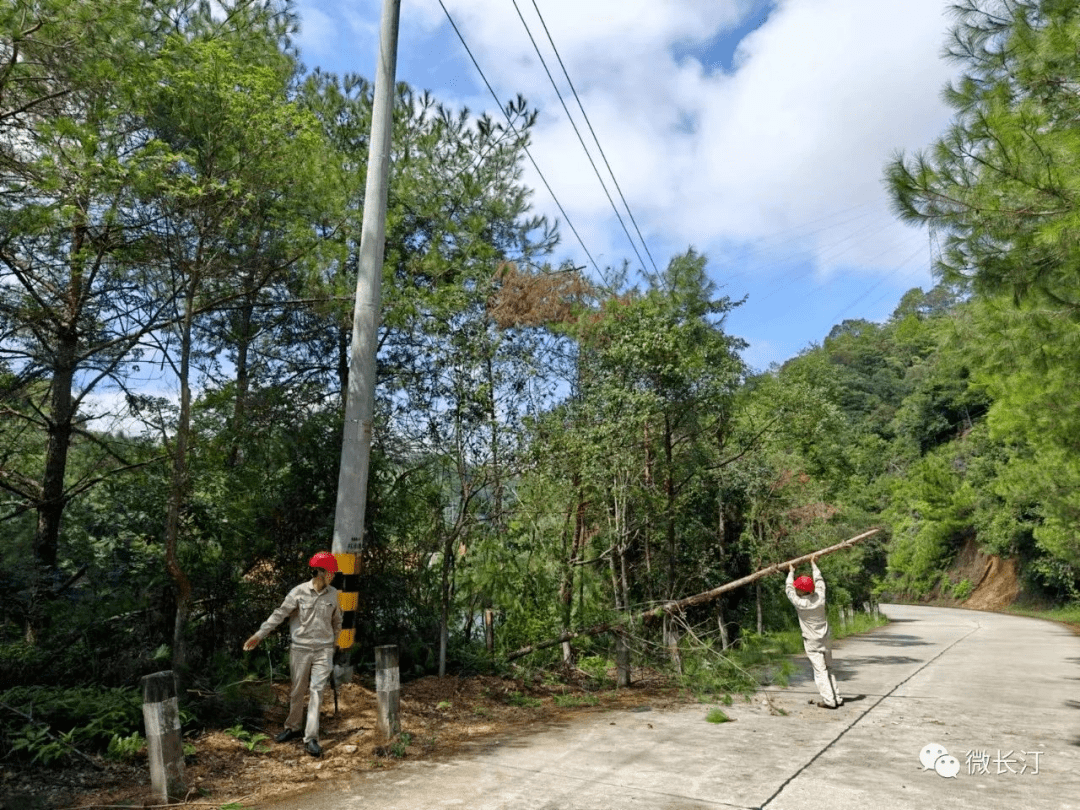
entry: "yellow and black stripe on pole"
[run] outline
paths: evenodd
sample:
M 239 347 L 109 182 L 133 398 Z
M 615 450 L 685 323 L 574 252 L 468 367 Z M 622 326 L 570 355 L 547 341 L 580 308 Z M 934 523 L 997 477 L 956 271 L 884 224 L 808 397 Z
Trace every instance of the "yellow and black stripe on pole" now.
M 333 583 L 338 590 L 339 605 L 343 612 L 342 630 L 338 634 L 337 647 L 343 650 L 349 649 L 355 642 L 355 635 L 359 585 L 359 555 L 351 553 L 334 553 L 339 571 Z

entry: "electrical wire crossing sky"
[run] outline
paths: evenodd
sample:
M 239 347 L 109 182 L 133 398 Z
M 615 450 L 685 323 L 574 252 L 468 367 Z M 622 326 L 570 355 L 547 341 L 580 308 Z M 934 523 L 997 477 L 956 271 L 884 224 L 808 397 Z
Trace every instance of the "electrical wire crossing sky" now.
M 940 93 L 957 69 L 940 57 L 951 25 L 948 0 L 620 0 L 402 0 L 397 79 L 433 93 L 443 104 L 501 118 L 501 106 L 521 93 L 540 114 L 532 133 L 523 181 L 534 190 L 533 210 L 559 222 L 562 238 L 551 264 L 570 262 L 595 274 L 628 262 L 635 274 L 656 273 L 690 246 L 709 257 L 708 269 L 721 294 L 746 301 L 727 316 L 725 329 L 749 342 L 743 358 L 760 371 L 824 340 L 833 326 L 847 319 L 887 320 L 907 289 L 933 286 L 931 237 L 900 222 L 892 215 L 883 179 L 885 164 L 897 154 L 925 148 L 944 131 L 951 118 Z M 299 45 L 305 66 L 373 78 L 381 0 L 299 0 Z

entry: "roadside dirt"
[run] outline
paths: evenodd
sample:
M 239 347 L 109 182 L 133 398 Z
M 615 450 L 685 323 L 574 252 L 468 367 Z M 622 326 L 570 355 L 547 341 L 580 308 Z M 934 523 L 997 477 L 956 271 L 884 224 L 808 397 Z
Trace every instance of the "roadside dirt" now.
M 1019 569 L 1017 560 L 988 555 L 979 550 L 974 539 L 969 539 L 958 555 L 951 573 L 955 582 L 970 581 L 974 587 L 969 597 L 961 603 L 961 606 L 972 609 L 996 611 L 1005 609 L 1014 603 L 1020 593 Z
M 965 541 L 948 572 L 949 583 L 954 586 L 967 581 L 973 588 L 966 598 L 960 599 L 951 595 L 948 590 L 938 586 L 920 602 L 949 607 L 960 607 L 977 610 L 1002 611 L 1014 604 L 1021 595 L 1021 585 L 1018 561 L 984 553 L 980 551 L 973 536 Z
M 494 677 L 428 677 L 401 685 L 401 736 L 395 741 L 381 740 L 376 730 L 376 693 L 358 679 L 340 688 L 337 715 L 330 690 L 324 698 L 320 738 L 325 755 L 317 760 L 304 752 L 298 740 L 276 745 L 272 739 L 281 729 L 287 710 L 288 684 L 273 685 L 274 704 L 267 706 L 261 732 L 269 738 L 253 745 L 217 729 L 184 740 L 195 748 L 184 764 L 189 791 L 187 806 L 204 808 L 257 807 L 264 801 L 304 789 L 315 783 L 344 779 L 358 771 L 393 768 L 403 761 L 450 756 L 465 745 L 491 737 L 565 719 L 574 714 L 645 706 L 664 709 L 693 699 L 654 673 L 641 673 L 631 688 L 590 690 L 586 678 L 555 685 Z M 160 803 L 151 795 L 149 771 L 144 758 L 134 765 L 104 764 L 101 771 L 79 764 L 61 769 L 28 769 L 0 768 L 7 800 L 0 798 L 0 810 L 73 810 L 80 808 L 150 807 Z

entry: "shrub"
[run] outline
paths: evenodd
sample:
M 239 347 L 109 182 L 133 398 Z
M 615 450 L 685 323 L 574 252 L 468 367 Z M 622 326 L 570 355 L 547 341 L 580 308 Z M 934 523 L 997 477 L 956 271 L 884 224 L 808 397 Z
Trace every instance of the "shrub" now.
M 11 688 L 0 695 L 0 702 L 7 710 L 0 710 L 0 750 L 24 759 L 50 764 L 67 758 L 75 748 L 88 751 L 107 752 L 115 738 L 130 738 L 139 732 L 142 717 L 141 696 L 136 688 L 99 688 L 25 687 Z M 33 722 L 27 722 L 26 716 L 33 717 Z

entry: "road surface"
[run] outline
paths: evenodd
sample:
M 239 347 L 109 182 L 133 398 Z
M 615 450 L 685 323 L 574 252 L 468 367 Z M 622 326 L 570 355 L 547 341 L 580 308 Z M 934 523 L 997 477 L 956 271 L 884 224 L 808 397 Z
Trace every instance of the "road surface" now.
M 467 754 L 447 761 L 407 763 L 388 772 L 362 772 L 333 792 L 325 787 L 266 805 L 264 810 L 603 810 L 638 808 L 651 810 L 762 809 L 775 810 L 863 810 L 870 807 L 919 810 L 1080 810 L 1080 638 L 1065 627 L 1046 621 L 956 609 L 885 605 L 889 626 L 839 643 L 833 655 L 843 695 L 866 695 L 832 712 L 807 704 L 816 694 L 806 661 L 787 689 L 770 689 L 769 697 L 778 714 L 761 697 L 722 708 L 735 722 L 716 725 L 706 722 L 707 705 L 660 711 L 587 714 L 537 733 L 486 741 Z

